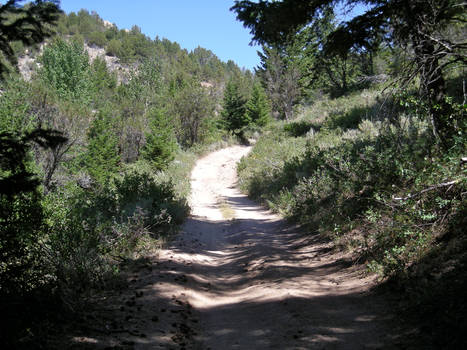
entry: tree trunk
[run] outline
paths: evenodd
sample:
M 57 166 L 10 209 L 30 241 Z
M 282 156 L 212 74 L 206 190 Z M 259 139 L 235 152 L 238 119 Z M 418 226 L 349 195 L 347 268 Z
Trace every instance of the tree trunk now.
M 417 53 L 418 57 L 419 65 L 422 68 L 421 73 L 421 91 L 424 98 L 428 101 L 433 133 L 444 147 L 448 147 L 450 137 L 453 131 L 448 118 L 451 112 L 451 107 L 446 101 L 446 83 L 439 65 L 439 60 L 435 53 L 435 46 L 427 40 L 422 40 Z
M 342 93 L 344 94 L 348 91 L 347 76 L 347 59 L 345 58 L 343 59 L 342 70 Z

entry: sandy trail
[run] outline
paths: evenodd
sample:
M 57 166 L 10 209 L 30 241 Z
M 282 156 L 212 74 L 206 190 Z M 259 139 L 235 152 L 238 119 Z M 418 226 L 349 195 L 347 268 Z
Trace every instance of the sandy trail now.
M 162 250 L 154 265 L 134 276 L 135 295 L 126 301 L 133 332 L 129 335 L 119 339 L 119 343 L 139 349 L 369 349 L 390 348 L 384 310 L 384 302 L 367 291 L 374 280 L 361 275 L 360 270 L 348 263 L 344 256 L 332 252 L 329 245 L 312 236 L 303 233 L 249 200 L 236 189 L 236 165 L 239 159 L 248 153 L 249 147 L 234 146 L 210 154 L 198 161 L 192 173 L 192 214 L 171 246 Z

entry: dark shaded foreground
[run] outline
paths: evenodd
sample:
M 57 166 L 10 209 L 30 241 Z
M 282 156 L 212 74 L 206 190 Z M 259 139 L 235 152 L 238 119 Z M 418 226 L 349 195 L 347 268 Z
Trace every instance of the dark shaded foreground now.
M 329 245 L 316 237 L 305 236 L 280 220 L 253 220 L 239 219 L 213 222 L 195 216 L 184 226 L 191 231 L 183 231 L 169 249 L 162 253 L 159 260 L 144 263 L 130 278 L 130 291 L 105 301 L 107 321 L 95 320 L 105 328 L 91 336 L 75 336 L 73 348 L 154 349 L 397 349 L 393 335 L 387 331 L 391 318 L 385 309 L 383 297 L 368 293 L 371 280 L 362 275 L 361 269 L 343 256 L 332 252 Z M 244 209 L 249 210 L 247 202 Z

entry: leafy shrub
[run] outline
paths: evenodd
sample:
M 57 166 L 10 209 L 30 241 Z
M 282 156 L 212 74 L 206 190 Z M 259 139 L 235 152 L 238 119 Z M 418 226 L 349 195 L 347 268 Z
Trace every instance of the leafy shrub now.
M 239 183 L 252 197 L 260 199 L 274 209 L 293 219 L 309 225 L 312 231 L 329 235 L 341 246 L 357 248 L 361 261 L 368 261 L 370 269 L 386 277 L 403 276 L 408 273 L 408 268 L 422 259 L 433 248 L 437 233 L 446 229 L 441 227 L 449 217 L 458 215 L 465 182 L 459 160 L 465 147 L 465 138 L 461 132 L 448 154 L 442 154 L 437 150 L 423 111 L 406 109 L 397 116 L 391 116 L 391 120 L 373 122 L 361 117 L 368 110 L 354 103 L 355 97 L 349 96 L 351 109 L 339 107 L 341 113 L 336 115 L 334 102 L 329 101 L 328 109 L 318 108 L 328 117 L 319 120 L 320 129 L 312 134 L 305 132 L 306 128 L 316 122 L 308 121 L 287 124 L 284 128 L 286 134 L 278 132 L 266 134 L 258 141 L 250 155 L 239 164 Z M 299 145 L 293 153 L 288 150 L 288 145 Z M 407 199 L 394 200 L 404 192 Z M 412 198 L 407 193 L 424 193 Z M 435 187 L 446 182 L 450 187 Z M 339 101 L 345 105 L 345 101 L 341 97 Z
M 340 114 L 340 113 L 330 116 L 325 124 L 329 128 L 333 129 L 340 128 L 344 130 L 357 128 L 361 121 L 368 116 L 368 108 L 364 107 L 357 107 L 344 114 Z
M 111 271 L 111 266 L 106 260 L 105 252 L 109 250 L 98 229 L 103 227 L 103 222 L 99 225 L 95 218 L 84 214 L 84 206 L 89 205 L 89 201 L 84 191 L 76 186 L 69 186 L 69 188 L 49 194 L 44 202 L 47 215 L 47 229 L 48 235 L 44 246 L 50 270 L 56 281 L 59 293 L 63 301 L 72 307 L 81 303 L 80 299 L 94 287 L 101 285 L 106 274 Z
M 95 45 L 99 47 L 105 47 L 107 43 L 107 39 L 104 32 L 100 31 L 94 31 L 90 33 L 87 38 L 88 40 L 88 44 L 91 45 Z
M 122 175 L 115 175 L 100 187 L 86 190 L 72 184 L 48 195 L 45 202 L 48 234 L 44 244 L 49 264 L 64 300 L 72 305 L 79 302 L 82 294 L 105 282 L 106 278 L 114 273 L 118 261 L 115 257 L 124 257 L 136 255 L 143 240 L 157 240 L 170 234 L 186 217 L 188 208 L 184 200 L 178 198 L 174 192 L 174 186 L 169 182 L 160 182 L 151 171 L 135 165 L 126 170 Z
M 35 125 L 34 116 L 30 113 L 31 105 L 29 102 L 29 98 L 32 93 L 31 87 L 21 79 L 12 78 L 5 81 L 3 87 L 5 90 L 0 97 L 0 131 L 5 132 L 21 132 L 30 131 Z
M 303 136 L 307 133 L 312 129 L 312 125 L 308 122 L 304 121 L 297 121 L 295 122 L 291 122 L 284 125 L 284 130 L 291 136 L 295 137 L 299 137 Z
M 146 210 L 148 214 L 148 219 L 147 223 L 156 233 L 168 223 L 173 222 L 177 224 L 181 223 L 184 217 L 186 207 L 183 201 L 176 198 L 172 183 L 159 183 L 157 177 L 151 172 L 131 166 L 128 171 L 122 176 L 116 176 L 113 182 L 115 199 L 113 208 L 115 217 L 118 213 L 123 218 L 132 216 L 138 208 Z M 160 215 L 164 210 L 168 212 L 167 223 L 160 222 Z
M 43 276 L 40 272 L 43 267 L 38 243 L 43 235 L 41 230 L 44 218 L 42 208 L 40 203 L 41 197 L 37 191 L 26 193 L 21 193 L 10 197 L 0 193 L 0 295 L 4 297 L 25 293 L 40 286 L 44 282 Z
M 175 131 L 178 142 L 183 148 L 193 147 L 197 144 L 208 142 L 208 137 L 212 137 L 215 131 L 214 125 L 217 119 L 213 118 L 215 106 L 213 98 L 206 89 L 202 87 L 197 79 L 185 79 L 179 81 L 180 86 L 174 87 L 172 92 L 173 96 L 171 100 L 171 105 L 168 112 L 173 115 L 176 124 Z
M 46 147 L 53 148 L 65 140 L 60 133 L 39 129 L 26 133 L 16 133 L 0 132 L 0 295 L 13 295 L 25 293 L 43 284 L 45 277 L 41 270 L 42 266 L 39 251 L 39 243 L 43 233 L 42 229 L 44 218 L 41 202 L 42 195 L 38 188 L 40 181 L 35 175 L 30 150 L 33 143 Z
M 121 41 L 116 39 L 111 39 L 107 45 L 106 47 L 106 51 L 107 55 L 111 56 L 115 56 L 118 57 L 122 56 L 123 47 Z
M 254 198 L 264 201 L 271 200 L 278 194 L 281 189 L 290 188 L 301 174 L 291 169 L 286 173 L 282 171 L 287 162 L 299 159 L 305 149 L 306 140 L 301 138 L 291 139 L 285 136 L 280 126 L 265 133 L 265 136 L 259 139 L 253 150 L 248 157 L 242 158 L 237 168 L 240 175 L 239 182 L 241 188 Z

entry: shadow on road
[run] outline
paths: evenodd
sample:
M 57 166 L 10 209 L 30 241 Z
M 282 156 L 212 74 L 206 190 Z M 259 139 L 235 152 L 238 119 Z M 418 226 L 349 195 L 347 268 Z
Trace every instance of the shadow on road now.
M 201 217 L 190 217 L 178 237 L 153 264 L 145 264 L 133 278 L 131 284 L 132 293 L 120 300 L 121 307 L 114 309 L 112 323 L 107 333 L 113 342 L 97 336 L 94 343 L 86 342 L 86 348 L 174 349 L 369 349 L 390 348 L 390 335 L 384 332 L 387 315 L 382 312 L 383 302 L 378 296 L 368 293 L 359 269 L 352 265 L 351 261 L 333 252 L 327 243 L 316 236 L 305 234 L 281 220 L 266 219 L 262 220 L 242 219 L 211 221 Z M 228 201 L 245 210 L 250 210 L 251 202 L 229 197 Z

